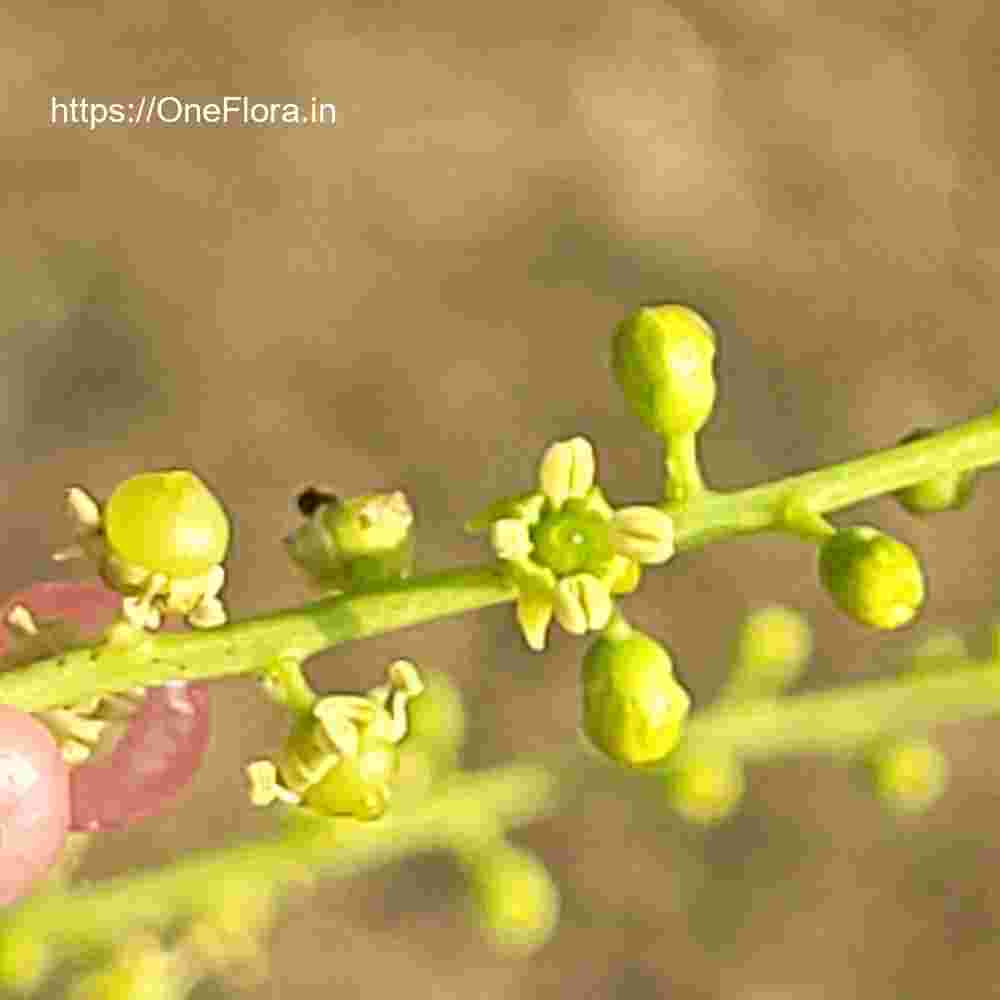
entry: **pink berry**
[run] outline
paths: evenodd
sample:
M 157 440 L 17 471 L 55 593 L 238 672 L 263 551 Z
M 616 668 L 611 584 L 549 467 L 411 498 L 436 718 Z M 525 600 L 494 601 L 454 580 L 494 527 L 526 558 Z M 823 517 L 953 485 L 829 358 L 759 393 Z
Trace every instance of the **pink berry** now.
M 209 698 L 203 685 L 169 682 L 161 687 L 149 689 L 142 705 L 131 719 L 125 733 L 109 753 L 73 769 L 71 776 L 72 826 L 74 830 L 97 830 L 122 827 L 156 813 L 191 781 L 199 766 L 209 738 Z
M 116 618 L 121 606 L 122 597 L 99 582 L 44 581 L 33 584 L 11 596 L 0 609 L 0 656 L 7 651 L 9 644 L 9 627 L 6 617 L 15 606 L 21 605 L 27 608 L 35 619 L 41 621 L 59 619 L 73 625 L 80 641 L 92 640 Z
M 0 905 L 6 905 L 22 895 L 55 861 L 66 838 L 70 817 L 69 770 L 54 740 L 45 727 L 30 715 L 7 705 L 0 705 Z
M 208 696 L 204 686 L 177 681 L 147 690 L 145 698 L 116 744 L 107 752 L 73 768 L 70 774 L 71 829 L 91 831 L 122 827 L 156 813 L 191 781 L 199 766 L 208 741 L 210 724 Z M 118 616 L 122 598 L 99 582 L 39 582 L 14 595 L 3 607 L 0 634 L 0 653 L 6 648 L 6 616 L 14 605 L 24 605 L 39 620 L 59 618 L 77 625 L 81 641 L 93 641 Z

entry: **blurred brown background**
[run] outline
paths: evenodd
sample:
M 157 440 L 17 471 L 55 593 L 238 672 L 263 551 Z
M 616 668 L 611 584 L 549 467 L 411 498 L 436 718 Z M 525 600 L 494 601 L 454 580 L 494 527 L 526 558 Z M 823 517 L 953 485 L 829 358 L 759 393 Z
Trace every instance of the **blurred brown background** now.
M 417 507 L 424 569 L 484 559 L 484 546 L 461 535 L 461 520 L 496 495 L 528 487 L 546 441 L 581 432 L 597 444 L 602 478 L 614 501 L 651 499 L 660 484 L 654 441 L 627 412 L 606 370 L 610 328 L 637 303 L 677 299 L 699 307 L 719 328 L 721 403 L 703 441 L 709 479 L 722 488 L 774 477 L 891 444 L 915 426 L 960 420 L 993 404 L 999 351 L 991 289 L 998 270 L 997 15 L 978 2 L 636 3 L 386 5 L 113 3 L 98 11 L 75 4 L 17 4 L 0 12 L 0 204 L 0 330 L 6 543 L 0 590 L 64 572 L 47 555 L 68 540 L 60 489 L 78 482 L 103 496 L 120 478 L 146 468 L 192 466 L 215 487 L 236 520 L 228 599 L 235 617 L 296 603 L 306 596 L 278 541 L 295 523 L 294 492 L 317 478 L 348 494 L 402 485 Z M 520 964 L 494 960 L 462 913 L 460 882 L 445 859 L 416 859 L 367 879 L 331 886 L 287 913 L 274 938 L 274 981 L 232 995 L 260 997 L 376 996 L 777 1000 L 992 995 L 998 956 L 998 728 L 985 723 L 941 730 L 955 773 L 949 793 L 927 818 L 906 824 L 886 818 L 847 771 L 827 761 L 789 761 L 755 769 L 743 814 L 715 832 L 694 832 L 665 812 L 648 785 L 601 773 L 575 809 L 520 835 L 550 862 L 567 897 L 561 935 L 536 958 Z M 751 606 L 785 600 L 812 615 L 820 653 L 808 683 L 821 686 L 887 670 L 924 625 L 884 640 L 836 615 L 814 581 L 814 553 L 793 540 L 756 539 L 709 547 L 646 577 L 629 614 L 673 647 L 683 676 L 702 705 L 720 684 L 736 624 Z M 335 651 L 311 672 L 325 688 L 370 687 L 396 654 L 452 671 L 470 701 L 472 766 L 576 738 L 579 643 L 557 632 L 547 657 L 528 654 L 505 607 Z M 212 761 L 176 812 L 101 841 L 85 871 L 98 878 L 261 827 L 244 798 L 240 765 L 279 743 L 283 719 L 246 681 L 218 684 Z M 986 624 L 997 601 L 994 483 L 987 478 L 970 510 L 918 523 L 886 500 L 859 511 L 921 550 L 932 588 L 923 622 Z M 336 127 L 49 127 L 49 98 L 130 101 L 142 95 L 336 103 Z

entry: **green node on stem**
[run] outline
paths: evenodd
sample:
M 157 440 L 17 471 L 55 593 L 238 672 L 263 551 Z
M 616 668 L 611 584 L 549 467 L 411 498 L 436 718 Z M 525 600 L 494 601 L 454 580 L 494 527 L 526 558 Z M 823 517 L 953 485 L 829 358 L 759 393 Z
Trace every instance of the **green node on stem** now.
M 894 495 L 901 505 L 910 513 L 920 515 L 963 509 L 972 498 L 976 480 L 976 471 L 972 469 L 956 469 L 941 472 L 931 478 L 915 483 L 896 491 Z M 929 438 L 934 432 L 921 428 L 904 437 L 899 444 L 903 445 Z

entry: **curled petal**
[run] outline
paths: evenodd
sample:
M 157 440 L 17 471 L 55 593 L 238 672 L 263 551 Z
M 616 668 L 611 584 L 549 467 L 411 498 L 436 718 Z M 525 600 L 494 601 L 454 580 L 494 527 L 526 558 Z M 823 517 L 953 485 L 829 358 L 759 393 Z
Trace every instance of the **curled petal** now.
M 275 765 L 271 761 L 261 760 L 252 763 L 246 767 L 250 798 L 253 804 L 259 806 L 265 806 L 279 800 L 294 805 L 300 802 L 299 796 L 282 786 L 278 781 Z
M 594 450 L 589 441 L 581 436 L 567 440 L 555 443 L 548 448 L 543 456 L 539 471 L 539 480 L 542 491 L 554 509 L 559 510 L 570 497 L 584 498 L 594 484 L 596 465 Z
M 669 515 L 655 507 L 647 506 L 634 506 L 617 510 L 612 521 L 611 532 L 612 544 L 617 552 L 646 564 L 665 563 L 674 553 L 674 531 L 673 522 Z
M 613 602 L 607 586 L 592 574 L 579 574 L 561 579 L 556 589 L 554 601 L 555 616 L 562 627 L 570 633 L 580 635 L 592 630 L 603 629 L 609 622 L 613 609 Z

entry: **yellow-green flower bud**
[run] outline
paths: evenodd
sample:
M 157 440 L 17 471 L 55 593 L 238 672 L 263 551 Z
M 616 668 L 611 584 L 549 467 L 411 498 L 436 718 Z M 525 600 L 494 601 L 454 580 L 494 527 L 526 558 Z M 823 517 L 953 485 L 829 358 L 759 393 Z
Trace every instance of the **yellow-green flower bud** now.
M 560 905 L 558 889 L 543 863 L 535 854 L 501 840 L 462 859 L 469 879 L 470 896 L 481 924 L 497 951 L 506 956 L 524 956 L 537 950 L 549 940 L 557 925 Z
M 820 550 L 819 571 L 822 582 L 840 608 L 860 623 L 882 629 L 897 629 L 912 620 L 922 605 L 925 594 L 923 574 L 917 557 L 907 545 L 869 526 L 857 526 L 840 530 L 826 539 Z
M 781 606 L 769 606 L 751 613 L 742 624 L 736 644 L 735 663 L 724 693 L 726 698 L 740 698 L 769 696 L 779 693 L 797 681 L 804 670 L 812 651 L 812 637 L 808 623 L 797 611 Z
M 715 353 L 715 336 L 709 324 L 695 311 L 682 305 L 671 304 L 639 309 L 620 324 L 613 339 L 613 367 L 615 376 L 627 400 L 639 417 L 654 431 L 664 437 L 690 435 L 701 429 L 710 416 L 716 396 L 716 383 L 712 367 Z
M 412 511 L 403 492 L 367 494 L 344 501 L 317 489 L 309 489 L 299 496 L 299 509 L 308 520 L 285 539 L 289 555 L 322 587 L 346 590 L 404 579 L 412 572 L 414 552 Z
M 584 659 L 582 674 L 584 731 L 593 744 L 607 755 L 623 763 L 637 765 L 659 760 L 672 751 L 680 740 L 683 725 L 690 708 L 690 697 L 674 676 L 670 655 L 665 648 L 648 636 L 631 628 L 619 618 L 589 649 Z
M 172 577 L 190 578 L 200 576 L 224 559 L 229 541 L 229 520 L 220 503 L 199 478 L 189 471 L 175 470 L 136 475 L 119 484 L 112 493 L 103 510 L 103 529 L 111 553 L 123 562 Z
M 894 495 L 903 507 L 912 514 L 921 515 L 961 509 L 967 505 L 972 496 L 976 478 L 975 470 L 967 469 L 942 472 L 930 479 L 916 483 L 897 491 Z M 899 443 L 906 444 L 931 436 L 932 431 L 922 429 L 911 433 Z
M 883 803 L 898 812 L 915 813 L 923 811 L 939 799 L 945 790 L 948 774 L 948 762 L 940 750 L 925 739 L 908 739 L 889 742 L 878 747 L 870 753 L 866 762 L 874 790 Z
M 707 825 L 719 822 L 728 817 L 735 811 L 742 799 L 745 787 L 743 768 L 739 761 L 729 756 L 712 758 L 697 756 L 684 761 L 666 775 L 666 793 L 668 801 L 674 810 L 690 822 Z

